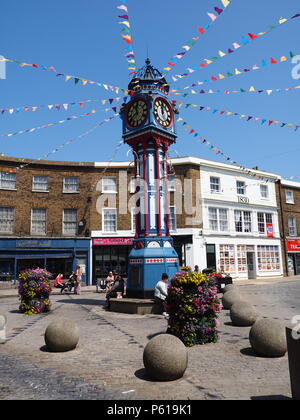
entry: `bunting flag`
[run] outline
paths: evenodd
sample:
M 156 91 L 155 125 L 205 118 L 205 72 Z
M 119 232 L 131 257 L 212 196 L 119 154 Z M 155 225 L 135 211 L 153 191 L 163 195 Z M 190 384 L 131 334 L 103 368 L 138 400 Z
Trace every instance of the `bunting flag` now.
M 38 130 L 48 128 L 56 125 L 65 123 L 65 122 L 84 117 L 94 115 L 99 111 L 95 110 L 92 110 L 92 111 L 77 116 L 73 116 L 66 118 L 68 119 L 58 121 L 40 126 L 36 127 L 30 129 L 22 130 L 16 132 L 5 134 L 0 134 L 0 137 L 9 137 L 13 136 L 27 133 L 31 133 Z M 118 113 L 114 113 L 115 116 L 119 115 Z
M 202 85 L 215 82 L 219 80 L 222 80 L 226 78 L 232 77 L 251 72 L 257 70 L 262 69 L 270 65 L 274 65 L 280 63 L 284 63 L 288 60 L 286 56 L 282 56 L 277 59 L 271 58 L 267 60 L 265 59 L 262 60 L 259 67 L 256 63 L 250 67 L 240 70 L 236 68 L 234 71 L 226 72 L 223 74 L 218 73 L 218 76 L 214 75 L 203 81 L 198 81 L 189 86 L 182 89 L 184 90 L 191 89 L 191 93 L 197 93 L 194 88 L 198 85 Z M 171 89 L 171 93 L 175 95 L 181 95 L 185 97 L 190 93 L 182 93 L 182 90 Z M 296 55 L 290 51 L 290 57 L 294 57 Z M 199 93 L 206 92 L 200 89 Z
M 0 62 L 3 61 L 18 64 L 21 68 L 30 67 L 37 69 L 40 69 L 45 71 L 49 71 L 55 74 L 56 77 L 64 78 L 66 82 L 73 80 L 75 85 L 80 83 L 85 86 L 89 84 L 95 85 L 103 88 L 108 91 L 112 91 L 117 94 L 121 91 L 127 94 L 129 90 L 122 89 L 119 87 L 90 80 L 80 77 L 57 72 L 57 71 L 53 66 L 47 67 L 47 66 L 28 63 L 13 59 L 3 58 L 0 57 Z
M 217 155 L 225 159 L 226 163 L 234 165 L 239 167 L 240 170 L 251 176 L 253 176 L 260 180 L 267 182 L 274 181 L 269 178 L 262 176 L 254 171 L 247 168 L 243 165 L 240 164 L 229 156 L 224 153 L 219 147 L 213 144 L 200 134 L 193 129 L 191 129 L 191 126 L 187 124 L 188 123 L 182 119 L 184 118 L 179 117 L 176 122 L 182 122 L 182 125 L 187 132 L 188 130 L 188 134 L 198 138 L 201 140 L 202 145 L 204 145 Z
M 6 114 L 11 115 L 24 111 L 26 112 L 30 111 L 34 112 L 43 109 L 49 110 L 66 111 L 71 107 L 80 105 L 78 106 L 83 107 L 88 103 L 99 102 L 103 105 L 108 104 L 112 105 L 115 101 L 117 105 L 122 98 L 118 97 L 117 98 L 101 99 L 91 99 L 73 102 L 69 103 L 57 104 L 39 105 L 33 106 L 24 106 L 18 107 L 0 108 L 0 115 Z M 107 112 L 112 109 L 116 111 L 117 107 L 109 108 L 105 108 L 104 111 Z
M 205 24 L 207 25 L 201 27 L 197 27 L 197 36 L 195 36 L 190 40 L 185 43 L 181 48 L 183 49 L 179 52 L 169 61 L 168 61 L 163 69 L 163 75 L 166 75 L 169 71 L 173 70 L 174 67 L 187 53 L 208 30 L 217 19 L 230 4 L 232 0 L 221 0 L 224 10 L 218 7 L 214 7 L 214 11 L 211 13 L 207 12 L 207 14 L 211 20 L 209 24 Z
M 269 25 L 267 31 L 256 34 L 250 32 L 245 36 L 241 37 L 241 41 L 232 43 L 229 49 L 226 48 L 225 53 L 223 50 L 219 50 L 214 56 L 208 59 L 204 59 L 201 63 L 187 68 L 185 73 L 181 74 L 177 74 L 174 76 L 172 78 L 174 82 L 179 81 L 177 80 L 188 76 L 196 71 L 206 68 L 207 66 L 224 57 L 228 55 L 232 54 L 241 48 L 247 45 L 252 41 L 269 33 L 276 28 L 283 25 L 283 24 L 291 21 L 296 18 L 300 16 L 300 14 L 297 14 L 287 19 L 284 18 L 280 18 L 275 25 Z
M 26 163 L 20 165 L 16 167 L 12 168 L 9 169 L 9 172 L 15 172 L 20 169 L 23 169 L 24 167 L 28 167 L 29 165 L 37 160 L 39 161 L 43 159 L 47 158 L 52 154 L 54 154 L 60 151 L 68 145 L 73 143 L 77 140 L 81 139 L 82 137 L 86 136 L 91 133 L 104 124 L 112 120 L 116 115 L 110 117 L 105 119 L 101 122 L 95 125 L 95 126 L 76 137 L 72 139 L 69 139 L 59 146 L 51 151 L 45 154 L 41 157 L 35 160 L 32 160 Z
M 265 118 L 258 117 L 246 114 L 237 113 L 237 112 L 223 110 L 217 109 L 213 107 L 207 107 L 199 105 L 193 104 L 186 104 L 181 101 L 178 101 L 177 104 L 180 109 L 184 104 L 185 104 L 185 108 L 197 109 L 201 111 L 207 111 L 211 112 L 215 115 L 237 116 L 241 119 L 243 119 L 248 122 L 251 121 L 259 122 L 263 125 L 269 126 L 274 125 L 283 128 L 285 127 L 290 128 L 294 128 L 296 132 L 300 128 L 300 124 L 294 124 L 285 122 L 281 122 L 276 120 Z
M 121 20 L 118 22 L 121 26 L 121 36 L 123 41 L 125 42 L 127 51 L 126 52 L 125 57 L 127 61 L 128 65 L 129 75 L 135 74 L 137 70 L 135 56 L 135 54 L 133 50 L 131 29 L 131 25 L 129 20 L 128 7 L 125 3 L 127 3 L 127 0 L 120 0 L 121 4 L 117 6 L 118 12 L 118 18 Z
M 199 93 L 202 94 L 226 94 L 249 93 L 255 93 L 260 94 L 265 93 L 270 96 L 273 93 L 284 92 L 288 92 L 292 90 L 299 89 L 300 89 L 300 85 L 299 85 L 292 87 L 288 88 L 258 89 L 256 89 L 253 85 L 249 88 L 241 88 L 238 90 L 230 90 L 226 89 L 225 91 L 219 89 L 215 90 L 211 89 L 206 90 L 202 89 L 202 90 L 198 92 L 193 89 L 190 90 L 189 94 L 194 94 L 194 95 Z M 179 92 L 176 90 L 170 90 L 173 92 Z

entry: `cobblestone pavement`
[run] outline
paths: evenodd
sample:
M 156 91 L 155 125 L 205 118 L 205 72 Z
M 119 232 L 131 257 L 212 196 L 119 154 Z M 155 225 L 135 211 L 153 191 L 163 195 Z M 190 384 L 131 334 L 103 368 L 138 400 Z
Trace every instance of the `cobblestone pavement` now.
M 281 358 L 264 358 L 255 356 L 251 351 L 248 338 L 250 328 L 235 327 L 230 324 L 229 311 L 222 310 L 221 316 L 220 339 L 218 343 L 188 348 L 189 358 L 188 368 L 183 378 L 172 382 L 157 382 L 147 378 L 143 365 L 143 350 L 148 341 L 155 335 L 166 331 L 167 322 L 161 315 L 150 315 L 144 316 L 113 313 L 103 310 L 104 294 L 92 292 L 85 292 L 80 295 L 55 295 L 51 297 L 53 309 L 50 313 L 33 316 L 27 316 L 18 312 L 18 300 L 14 297 L 1 298 L 0 303 L 0 310 L 8 315 L 7 342 L 0 345 L 0 399 L 143 399 L 147 400 L 198 399 L 282 399 L 291 398 L 287 355 Z M 261 285 L 249 284 L 238 286 L 242 298 L 255 305 L 261 316 L 279 319 L 284 324 L 289 323 L 292 317 L 300 313 L 300 281 L 276 282 Z M 72 320 L 80 327 L 80 340 L 76 349 L 66 353 L 51 353 L 46 350 L 44 340 L 44 332 L 49 323 L 56 319 L 65 317 Z

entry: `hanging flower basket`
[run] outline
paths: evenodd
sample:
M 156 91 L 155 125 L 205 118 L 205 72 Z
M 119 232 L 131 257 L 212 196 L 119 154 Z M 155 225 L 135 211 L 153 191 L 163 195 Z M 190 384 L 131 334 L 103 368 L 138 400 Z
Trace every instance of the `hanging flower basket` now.
M 178 273 L 174 276 L 168 289 L 167 304 L 167 310 L 169 314 L 168 328 L 167 333 L 175 335 L 182 340 L 185 345 L 189 347 L 198 344 L 202 344 L 214 342 L 218 341 L 217 325 L 218 327 L 218 313 L 220 313 L 222 305 L 217 295 L 217 288 L 214 279 L 208 277 L 204 274 L 188 271 L 183 271 Z
M 19 287 L 18 291 L 20 296 L 21 302 L 19 308 L 20 312 L 30 315 L 50 311 L 51 305 L 49 298 L 51 291 L 50 279 L 53 275 L 44 269 L 36 268 L 38 269 L 29 269 L 22 271 L 19 275 Z

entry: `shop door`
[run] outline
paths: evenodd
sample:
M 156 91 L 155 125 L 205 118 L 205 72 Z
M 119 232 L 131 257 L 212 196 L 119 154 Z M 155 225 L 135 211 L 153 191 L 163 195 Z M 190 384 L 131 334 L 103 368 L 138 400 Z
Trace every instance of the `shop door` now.
M 300 254 L 295 254 L 295 265 L 296 275 L 299 275 L 300 273 Z
M 216 270 L 216 254 L 215 245 L 206 245 L 207 264 L 207 267 L 204 268 L 211 268 L 215 270 Z
M 255 256 L 254 252 L 248 252 L 247 254 L 247 258 L 248 274 L 248 278 L 251 279 L 255 279 L 256 277 L 255 260 Z

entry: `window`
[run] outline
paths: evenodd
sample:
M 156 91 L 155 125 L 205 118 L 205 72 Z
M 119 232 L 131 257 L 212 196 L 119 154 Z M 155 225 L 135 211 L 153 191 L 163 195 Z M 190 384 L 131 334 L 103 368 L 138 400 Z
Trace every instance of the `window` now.
M 176 189 L 175 188 L 175 175 L 169 175 L 168 178 L 168 190 L 172 192 L 173 190 L 173 193 Z
M 77 235 L 77 209 L 64 209 L 63 212 L 63 234 L 66 235 Z
M 219 193 L 220 191 L 220 178 L 214 177 L 210 177 L 210 187 L 211 193 Z
M 0 232 L 3 233 L 14 233 L 15 215 L 15 209 L 12 207 L 0 207 Z
M 102 228 L 103 232 L 116 232 L 117 230 L 117 210 L 115 209 L 107 208 L 103 208 L 103 214 L 102 212 L 103 218 L 103 223 Z
M 267 199 L 269 198 L 269 194 L 268 187 L 267 185 L 261 184 L 260 187 L 261 198 Z
M 240 195 L 245 195 L 246 193 L 246 186 L 244 181 L 237 181 L 236 184 L 237 190 L 237 194 Z
M 234 245 L 220 245 L 219 249 L 220 257 L 219 263 L 220 269 L 220 271 L 225 272 L 231 272 L 235 271 L 235 260 L 234 249 Z
M 258 270 L 261 271 L 276 271 L 280 270 L 280 264 L 279 247 L 277 246 L 257 246 L 258 260 Z
M 79 181 L 78 177 L 66 177 L 64 178 L 63 187 L 63 193 L 68 192 L 72 193 L 79 192 Z
M 102 193 L 115 193 L 117 192 L 117 188 L 116 177 L 103 177 L 102 182 Z
M 258 222 L 258 230 L 260 234 L 265 234 L 266 232 L 266 224 L 273 224 L 272 214 L 268 213 L 262 213 L 258 212 L 257 214 Z
M 135 207 L 132 207 L 131 210 L 131 230 L 134 234 L 135 233 L 136 225 L 136 220 Z
M 238 272 L 247 272 L 248 270 L 247 256 L 247 252 L 254 252 L 254 246 L 250 245 L 237 245 L 237 258 L 238 268 Z
M 47 210 L 42 208 L 33 208 L 31 212 L 31 234 L 34 235 L 45 235 L 47 232 Z
M 293 191 L 289 191 L 287 190 L 285 191 L 286 195 L 286 203 L 290 204 L 294 204 L 294 196 Z
M 297 236 L 297 232 L 296 219 L 295 217 L 288 217 L 288 226 L 289 236 Z
M 131 177 L 130 180 L 129 189 L 130 193 L 134 194 L 136 191 L 136 179 L 135 177 Z
M 170 212 L 169 216 L 170 226 L 170 231 L 176 231 L 177 227 L 176 218 L 176 207 L 174 206 L 170 206 Z
M 48 191 L 48 177 L 46 176 L 33 176 L 33 180 L 32 189 L 34 191 Z
M 252 231 L 251 214 L 251 212 L 247 211 L 242 211 L 236 210 L 234 211 L 235 223 L 235 228 L 236 232 L 241 232 L 248 233 Z
M 6 189 L 10 189 L 12 190 L 16 189 L 16 175 L 17 174 L 13 173 L 0 172 L 0 188 Z
M 209 228 L 213 231 L 222 231 L 220 232 L 228 231 L 228 213 L 227 209 L 210 208 L 208 209 L 209 213 Z

